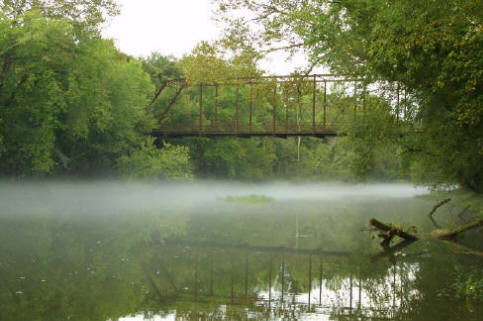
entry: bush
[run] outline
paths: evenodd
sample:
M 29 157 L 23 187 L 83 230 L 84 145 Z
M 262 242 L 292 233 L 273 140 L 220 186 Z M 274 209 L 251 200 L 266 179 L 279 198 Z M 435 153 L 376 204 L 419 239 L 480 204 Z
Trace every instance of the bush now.
M 177 146 L 169 144 L 165 144 L 163 148 L 159 149 L 153 145 L 153 140 L 148 140 L 148 142 L 140 149 L 133 152 L 129 155 L 125 155 L 120 157 L 117 162 L 117 168 L 120 175 L 130 179 L 183 179 L 189 179 L 193 178 L 193 172 L 189 154 L 189 149 L 184 146 Z

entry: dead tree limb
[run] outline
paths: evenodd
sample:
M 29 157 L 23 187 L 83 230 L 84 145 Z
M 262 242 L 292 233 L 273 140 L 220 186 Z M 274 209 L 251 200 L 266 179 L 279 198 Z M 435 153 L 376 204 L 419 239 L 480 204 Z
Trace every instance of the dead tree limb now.
M 376 228 L 381 231 L 386 232 L 387 237 L 393 239 L 391 238 L 395 235 L 407 240 L 415 240 L 419 239 L 415 236 L 404 231 L 403 230 L 392 225 L 388 225 L 377 220 L 373 218 L 370 220 L 370 224 Z
M 447 198 L 449 199 L 446 199 L 436 204 L 433 208 L 428 215 L 431 219 L 432 218 L 434 213 L 435 213 L 438 208 L 451 201 L 451 198 Z
M 483 219 L 480 219 L 464 225 L 462 225 L 457 227 L 453 229 L 445 229 L 437 230 L 433 231 L 432 236 L 438 239 L 443 240 L 450 240 L 455 239 L 458 235 L 459 234 L 468 230 L 478 227 L 483 226 Z

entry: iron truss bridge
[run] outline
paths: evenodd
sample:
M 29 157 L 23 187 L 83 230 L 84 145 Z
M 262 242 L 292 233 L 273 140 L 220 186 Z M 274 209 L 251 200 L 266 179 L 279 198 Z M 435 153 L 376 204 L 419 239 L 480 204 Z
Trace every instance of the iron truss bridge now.
M 365 107 L 363 79 L 348 75 L 314 74 L 313 75 L 263 76 L 252 78 L 234 78 L 221 81 L 198 82 L 184 79 L 163 80 L 149 106 L 160 110 L 158 116 L 159 125 L 150 135 L 160 138 L 170 138 L 195 136 L 200 137 L 225 137 L 230 136 L 241 137 L 264 136 L 282 137 L 297 136 L 327 137 L 341 135 L 341 130 L 344 126 L 344 120 L 331 118 L 328 97 L 331 89 L 341 85 L 349 91 L 354 90 L 348 96 L 359 97 L 358 107 L 354 105 L 354 116 L 357 107 L 363 111 Z M 189 109 L 185 106 L 191 104 Z

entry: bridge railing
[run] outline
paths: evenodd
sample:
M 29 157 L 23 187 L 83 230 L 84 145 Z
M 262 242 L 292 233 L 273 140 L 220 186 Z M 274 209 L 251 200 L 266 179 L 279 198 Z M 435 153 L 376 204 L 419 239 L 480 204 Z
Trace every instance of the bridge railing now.
M 328 109 L 334 110 L 330 104 L 328 91 L 339 83 L 351 83 L 356 93 L 356 83 L 363 80 L 347 76 L 323 75 L 296 75 L 294 76 L 273 76 L 261 77 L 257 80 L 251 79 L 237 78 L 230 81 L 206 83 L 195 83 L 180 79 L 170 81 L 170 92 L 173 97 L 164 99 L 167 104 L 161 113 L 159 127 L 152 133 L 158 136 L 196 136 L 223 135 L 227 136 L 258 135 L 262 136 L 275 135 L 312 135 L 317 136 L 334 135 L 343 127 L 348 117 L 339 117 Z M 183 91 L 186 95 L 183 101 L 186 105 L 173 107 Z M 156 94 L 158 98 L 167 85 L 162 85 Z M 354 101 L 349 103 L 355 105 L 357 100 L 354 96 Z

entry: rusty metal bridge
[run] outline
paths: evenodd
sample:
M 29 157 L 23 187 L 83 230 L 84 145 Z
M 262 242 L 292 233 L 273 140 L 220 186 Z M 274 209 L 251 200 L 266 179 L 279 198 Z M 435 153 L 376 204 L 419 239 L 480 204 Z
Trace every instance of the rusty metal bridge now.
M 354 106 L 354 115 L 357 108 L 365 109 L 363 80 L 357 77 L 328 74 L 315 74 L 313 75 L 263 76 L 252 78 L 234 78 L 217 81 L 202 82 L 184 79 L 175 79 L 162 82 L 150 104 L 158 109 L 159 127 L 151 133 L 154 137 L 164 138 L 187 137 L 193 136 L 202 137 L 220 137 L 233 136 L 237 137 L 270 136 L 276 137 L 305 136 L 322 137 L 337 136 L 346 121 L 329 117 L 329 105 L 328 98 L 330 89 L 340 84 L 352 89 L 354 98 L 359 87 L 359 104 Z

